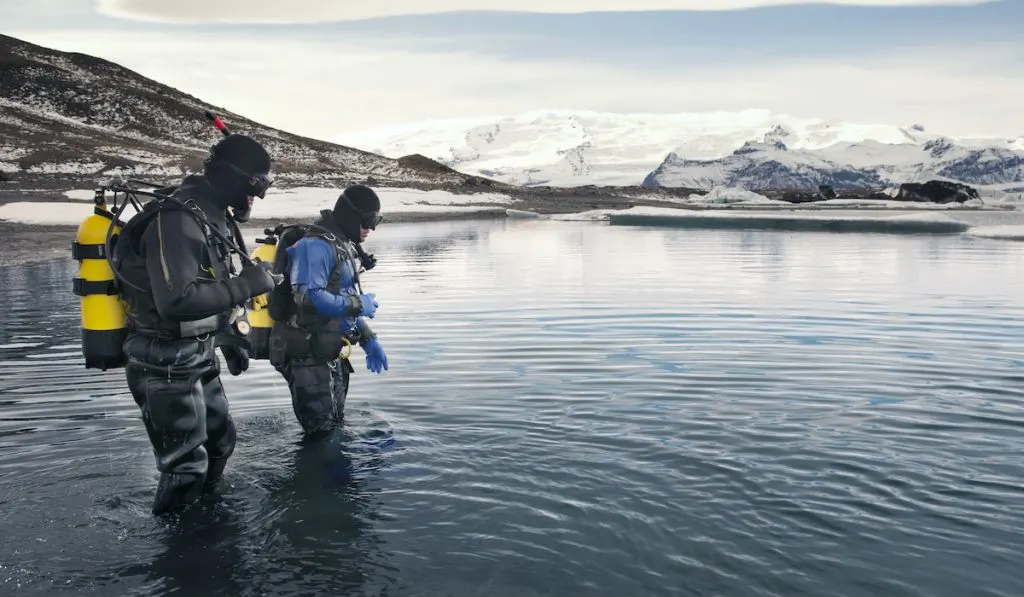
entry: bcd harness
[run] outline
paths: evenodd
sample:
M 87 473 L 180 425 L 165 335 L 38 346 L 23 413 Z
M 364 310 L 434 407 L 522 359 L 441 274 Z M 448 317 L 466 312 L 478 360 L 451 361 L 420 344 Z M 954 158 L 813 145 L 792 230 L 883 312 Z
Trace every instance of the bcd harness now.
M 284 274 L 284 280 L 269 294 L 268 301 L 269 315 L 274 321 L 270 336 L 269 359 L 272 365 L 279 366 L 294 360 L 312 359 L 328 361 L 338 358 L 345 344 L 365 343 L 373 334 L 366 325 L 350 330 L 343 330 L 344 318 L 320 316 L 306 294 L 292 289 L 289 275 L 291 266 L 286 250 L 301 238 L 319 238 L 327 242 L 335 254 L 335 261 L 325 289 L 329 294 L 342 295 L 341 279 L 345 266 L 360 261 L 359 252 L 351 241 L 342 241 L 335 232 L 315 224 L 286 226 L 276 250 L 274 272 Z M 349 317 L 357 317 L 360 307 L 358 295 L 349 295 Z M 352 264 L 353 286 L 359 290 L 359 271 Z M 346 359 L 342 359 L 351 373 L 351 366 Z
M 201 208 L 192 198 L 182 199 L 166 194 L 148 202 L 135 217 L 122 227 L 119 237 L 110 239 L 111 268 L 116 278 L 113 283 L 126 300 L 137 292 L 145 302 L 153 302 L 151 291 L 136 285 L 129 280 L 120 271 L 124 265 L 123 260 L 112 249 L 115 242 L 129 242 L 131 251 L 138 257 L 138 244 L 143 230 L 163 211 L 169 209 L 181 209 L 191 215 L 200 226 L 205 240 L 205 258 L 201 263 L 200 271 L 196 272 L 196 280 L 199 284 L 217 281 L 217 265 L 223 267 L 228 278 L 237 272 L 230 257 L 232 253 L 245 254 L 244 241 L 237 224 L 230 218 L 225 219 L 231 227 L 230 231 L 241 247 L 215 228 Z M 192 337 L 203 338 L 237 324 L 244 315 L 244 307 L 237 306 L 233 308 L 227 321 L 223 322 L 220 313 L 194 320 L 178 322 L 159 321 L 158 335 L 172 339 Z M 124 293 L 124 286 L 130 287 L 134 292 Z M 222 337 L 222 342 L 231 339 Z

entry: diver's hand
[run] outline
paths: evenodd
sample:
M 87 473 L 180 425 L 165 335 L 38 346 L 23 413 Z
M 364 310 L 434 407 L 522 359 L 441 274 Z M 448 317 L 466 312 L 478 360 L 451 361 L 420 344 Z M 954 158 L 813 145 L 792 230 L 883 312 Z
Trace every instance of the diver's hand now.
M 384 351 L 377 338 L 373 338 L 362 347 L 366 354 L 366 361 L 367 369 L 378 374 L 383 370 L 388 370 L 388 359 Z
M 223 345 L 220 348 L 230 372 L 232 376 L 237 376 L 248 369 L 250 357 L 247 351 L 243 348 L 231 345 Z
M 247 291 L 247 298 L 255 297 L 271 291 L 276 285 L 275 279 L 267 269 L 265 264 L 257 263 L 244 266 L 236 279 L 243 283 Z
M 265 269 L 272 279 L 275 286 L 280 285 L 284 280 L 284 274 L 273 272 L 273 264 L 269 262 L 265 262 L 258 257 L 254 259 L 254 263 Z
M 372 319 L 374 317 L 375 313 L 379 306 L 378 302 L 376 301 L 374 293 L 367 293 L 359 296 L 359 300 L 361 307 L 360 313 L 358 314 Z

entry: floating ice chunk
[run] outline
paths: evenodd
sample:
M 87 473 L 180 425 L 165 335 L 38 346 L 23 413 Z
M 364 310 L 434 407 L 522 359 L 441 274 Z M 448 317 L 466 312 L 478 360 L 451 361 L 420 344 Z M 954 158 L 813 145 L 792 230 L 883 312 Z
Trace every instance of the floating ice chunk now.
M 788 205 L 791 203 L 784 201 L 771 199 L 755 192 L 740 188 L 724 187 L 714 187 L 711 191 L 704 195 L 696 194 L 689 195 L 688 203 L 731 204 L 759 204 L 778 205 L 783 204 Z
M 555 214 L 549 217 L 551 220 L 564 221 L 607 221 L 609 218 L 609 214 L 614 213 L 615 210 L 599 209 L 575 213 L 571 213 Z
M 993 239 L 1008 240 L 1024 241 L 1024 226 L 1020 225 L 998 225 L 996 226 L 983 226 L 973 227 L 967 231 L 968 235 L 977 237 Z
M 929 233 L 959 233 L 969 229 L 970 225 L 941 214 L 932 213 L 874 216 L 869 215 L 857 216 L 831 214 L 816 212 L 749 213 L 729 211 L 697 211 L 681 209 L 653 207 L 636 207 L 626 210 L 611 212 L 608 219 L 612 225 L 657 226 L 663 227 L 751 229 L 850 232 Z
M 538 219 L 547 218 L 544 215 L 531 211 L 508 208 L 505 210 L 506 216 L 512 219 Z

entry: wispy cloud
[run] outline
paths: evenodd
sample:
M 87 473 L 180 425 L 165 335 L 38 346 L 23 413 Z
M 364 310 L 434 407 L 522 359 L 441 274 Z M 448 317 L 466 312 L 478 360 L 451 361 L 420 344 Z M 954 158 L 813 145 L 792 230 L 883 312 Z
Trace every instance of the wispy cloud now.
M 367 2 L 363 0 L 291 0 L 287 2 L 275 0 L 111 0 L 99 0 L 99 9 L 102 13 L 117 17 L 175 21 L 275 22 L 290 23 L 358 20 L 399 15 L 415 15 L 467 11 L 494 11 L 556 13 L 576 13 L 618 11 L 654 11 L 677 10 L 714 11 L 745 9 L 754 7 L 802 4 L 807 0 L 430 0 L 391 0 L 387 2 Z M 830 4 L 873 6 L 976 5 L 988 0 L 830 0 Z
M 1024 96 L 1024 62 L 1020 44 L 889 55 L 876 54 L 842 62 L 808 59 L 706 66 L 698 63 L 674 66 L 656 61 L 620 67 L 575 60 L 545 58 L 504 59 L 456 51 L 423 51 L 414 40 L 349 38 L 344 45 L 328 39 L 299 39 L 247 34 L 60 32 L 25 32 L 28 41 L 100 55 L 202 98 L 271 125 L 320 138 L 337 138 L 338 133 L 393 123 L 457 116 L 489 116 L 549 107 L 627 112 L 661 112 L 763 109 L 803 116 L 901 124 L 917 123 L 951 134 L 1024 134 L 1024 116 L 1019 109 L 1019 98 Z
M 84 12 L 85 0 L 0 0 L 6 33 L 47 46 L 102 56 L 211 102 L 275 126 L 323 139 L 367 127 L 429 119 L 499 115 L 546 108 L 633 112 L 667 112 L 763 109 L 801 116 L 896 124 L 918 123 L 950 134 L 1023 135 L 1024 119 L 1018 100 L 1024 96 L 1024 47 L 1017 24 L 1024 20 L 1024 1 L 852 1 L 841 4 L 793 4 L 794 0 L 656 0 L 583 2 L 469 3 L 473 11 L 511 8 L 546 12 L 439 13 L 462 1 L 367 3 L 333 0 L 176 0 L 103 0 Z M 113 18 L 108 14 L 202 20 L 180 24 Z M 217 19 L 292 22 L 224 24 Z M 609 10 L 605 13 L 552 14 L 572 10 Z M 643 12 L 660 6 L 691 11 Z M 709 10 L 757 5 L 751 10 Z

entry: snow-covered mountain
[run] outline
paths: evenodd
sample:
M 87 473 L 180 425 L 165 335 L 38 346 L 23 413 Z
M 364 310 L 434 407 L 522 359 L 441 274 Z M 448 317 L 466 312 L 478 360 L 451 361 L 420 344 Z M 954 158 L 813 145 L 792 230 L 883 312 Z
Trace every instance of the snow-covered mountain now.
M 663 187 L 708 187 L 726 185 L 752 189 L 783 188 L 806 188 L 824 184 L 840 188 L 880 187 L 938 179 L 962 182 L 973 186 L 998 188 L 1024 182 L 1024 140 L 959 140 L 927 135 L 919 128 L 906 129 L 907 139 L 897 143 L 888 143 L 873 139 L 851 142 L 838 142 L 814 148 L 797 132 L 778 126 L 758 141 L 750 141 L 726 156 L 711 160 L 694 159 L 687 156 L 685 147 L 673 151 L 643 182 L 644 186 Z
M 231 129 L 253 135 L 265 145 L 275 159 L 275 173 L 281 181 L 302 184 L 373 180 L 386 185 L 452 188 L 476 185 L 477 179 L 411 156 L 400 160 L 271 128 L 207 103 L 109 61 L 82 54 L 57 51 L 0 34 L 0 174 L 33 181 L 65 177 L 105 177 L 119 171 L 160 181 L 170 181 L 197 167 L 220 134 L 203 115 L 208 110 L 222 117 Z
M 513 116 L 469 119 L 438 120 L 336 137 L 334 141 L 359 147 L 389 156 L 419 153 L 452 167 L 512 184 L 570 186 L 589 184 L 602 185 L 636 185 L 677 146 L 681 130 L 700 130 L 702 124 L 707 134 L 711 134 L 733 119 L 733 115 L 726 115 L 718 122 L 713 117 L 697 118 L 665 116 L 631 116 L 562 110 L 529 112 Z M 727 153 L 730 139 L 707 139 L 711 145 L 704 148 L 708 156 Z
M 940 178 L 978 185 L 1024 182 L 1024 138 L 951 138 L 925 131 L 923 127 L 851 123 L 787 116 L 764 111 L 664 114 L 623 114 L 560 110 L 543 110 L 502 117 L 432 121 L 343 136 L 336 140 L 389 156 L 419 153 L 454 168 L 514 184 L 566 186 L 595 185 L 633 185 L 708 188 L 719 186 L 758 188 L 803 187 L 830 184 L 840 187 L 882 186 Z

